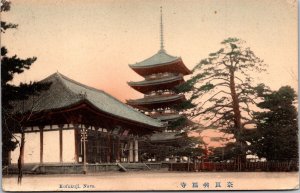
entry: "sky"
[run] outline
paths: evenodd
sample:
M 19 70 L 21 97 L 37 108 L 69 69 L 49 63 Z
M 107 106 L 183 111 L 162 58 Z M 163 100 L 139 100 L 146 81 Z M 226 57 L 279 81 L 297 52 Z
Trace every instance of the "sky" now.
M 188 68 L 192 69 L 200 60 L 207 57 L 209 53 L 216 51 L 221 47 L 220 42 L 229 37 L 237 37 L 245 40 L 247 45 L 261 58 L 268 64 L 268 73 L 260 75 L 258 82 L 264 82 L 274 90 L 284 85 L 290 85 L 297 89 L 297 63 L 298 59 L 297 44 L 297 1 L 291 0 L 193 0 L 186 1 L 172 0 L 160 0 L 142 1 L 134 0 L 126 1 L 104 0 L 14 0 L 12 4 L 11 10 L 1 15 L 3 20 L 19 24 L 18 30 L 10 30 L 1 36 L 1 42 L 8 48 L 10 56 L 15 54 L 23 58 L 34 56 L 38 58 L 29 71 L 15 77 L 14 83 L 34 81 L 40 80 L 57 71 L 81 83 L 104 90 L 122 101 L 129 99 L 142 97 L 142 95 L 128 86 L 126 82 L 144 79 L 130 69 L 128 65 L 141 61 L 153 55 L 159 50 L 160 42 L 160 5 L 163 8 L 165 50 L 170 54 L 181 57 Z

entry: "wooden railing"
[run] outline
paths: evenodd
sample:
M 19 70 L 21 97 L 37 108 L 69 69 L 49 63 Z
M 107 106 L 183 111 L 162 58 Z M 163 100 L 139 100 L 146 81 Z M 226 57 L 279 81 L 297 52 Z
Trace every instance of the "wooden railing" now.
M 172 77 L 180 75 L 176 73 L 160 73 L 158 74 L 153 74 L 145 77 L 145 80 L 156 80 L 158 79 Z
M 145 95 L 145 98 L 158 98 L 163 97 L 174 96 L 178 94 L 172 93 L 155 93 L 157 94 L 149 95 Z
M 167 113 L 163 112 L 157 113 L 158 112 L 154 113 L 150 113 L 149 115 L 152 117 L 157 118 L 155 117 L 165 116 L 178 115 L 178 113 L 177 112 Z

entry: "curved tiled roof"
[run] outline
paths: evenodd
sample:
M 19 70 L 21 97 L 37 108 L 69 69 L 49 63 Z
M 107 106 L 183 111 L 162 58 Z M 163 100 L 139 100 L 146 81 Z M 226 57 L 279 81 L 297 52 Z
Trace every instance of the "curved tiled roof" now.
M 175 114 L 171 115 L 162 115 L 155 118 L 162 121 L 171 120 L 178 119 L 182 117 L 182 115 L 178 114 Z
M 71 79 L 59 73 L 55 73 L 40 82 L 53 82 L 48 90 L 41 93 L 37 102 L 33 109 L 34 112 L 49 110 L 61 109 L 80 102 L 81 101 L 86 100 L 100 111 L 105 112 L 114 116 L 156 127 L 163 127 L 163 123 L 162 123 L 143 114 L 131 107 L 125 104 L 108 94 L 101 90 L 96 89 L 82 84 Z M 25 106 L 29 111 L 31 104 L 25 104 Z
M 143 104 L 147 104 L 162 103 L 172 101 L 181 100 L 185 99 L 185 96 L 183 95 L 162 95 L 158 97 L 150 97 L 138 99 L 131 100 L 127 100 L 127 103 L 131 105 L 135 105 L 135 104 L 139 105 Z
M 172 76 L 164 77 L 163 78 L 151 80 L 146 80 L 135 82 L 132 81 L 127 83 L 131 86 L 143 86 L 156 85 L 168 83 L 180 80 L 183 80 L 183 76 L 181 75 L 176 75 Z
M 172 56 L 166 53 L 165 50 L 160 49 L 155 55 L 154 55 L 140 62 L 134 64 L 130 64 L 129 66 L 134 67 L 150 67 L 155 65 L 159 65 L 176 61 L 177 60 L 181 58 L 173 56 Z
M 182 99 L 186 98 L 185 97 L 184 95 L 162 95 L 158 97 L 150 97 L 137 99 L 127 100 L 127 103 L 132 105 L 137 104 L 148 104 L 161 103 L 165 102 L 174 101 Z
M 183 137 L 181 136 L 180 136 L 178 132 L 162 132 L 158 133 L 153 133 L 155 134 L 151 135 L 150 140 L 153 142 L 157 142 L 161 141 L 163 142 L 168 141 L 177 140 Z

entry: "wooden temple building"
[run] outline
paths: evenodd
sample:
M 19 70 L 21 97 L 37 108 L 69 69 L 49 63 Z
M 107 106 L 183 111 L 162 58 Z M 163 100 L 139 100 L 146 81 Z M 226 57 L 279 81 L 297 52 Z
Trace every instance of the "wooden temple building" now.
M 15 111 L 21 113 L 21 117 L 25 118 L 22 124 L 25 134 L 24 163 L 82 163 L 86 154 L 86 163 L 93 163 L 134 162 L 139 162 L 139 140 L 145 135 L 161 130 L 164 126 L 161 122 L 143 114 L 131 107 L 121 102 L 103 91 L 79 83 L 59 73 L 55 73 L 40 82 L 52 82 L 51 86 L 47 91 L 43 91 L 39 96 L 32 97 L 25 101 L 18 102 L 15 106 Z M 10 153 L 11 163 L 17 163 L 20 151 L 18 147 L 17 149 Z M 16 138 L 20 138 L 21 134 L 16 134 Z M 85 154 L 84 147 L 86 148 Z
M 168 127 L 172 121 L 176 121 L 183 116 L 174 107 L 185 100 L 185 96 L 180 94 L 176 94 L 174 90 L 176 86 L 184 82 L 184 76 L 192 73 L 185 65 L 181 58 L 182 57 L 176 57 L 168 54 L 164 48 L 163 31 L 162 11 L 161 9 L 160 26 L 160 50 L 152 56 L 140 62 L 133 64 L 129 64 L 129 67 L 138 74 L 144 78 L 144 80 L 135 82 L 128 82 L 128 85 L 140 93 L 144 94 L 144 98 L 127 100 L 127 104 L 128 104 L 144 113 L 150 117 L 154 118 L 163 122 L 167 125 L 164 132 L 157 132 L 151 136 L 151 140 L 164 143 L 176 140 L 176 134 L 180 128 L 175 128 Z

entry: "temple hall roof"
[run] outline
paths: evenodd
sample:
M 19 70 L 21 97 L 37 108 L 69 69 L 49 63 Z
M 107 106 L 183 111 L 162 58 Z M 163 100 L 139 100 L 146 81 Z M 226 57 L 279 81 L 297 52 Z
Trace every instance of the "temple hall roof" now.
M 93 106 L 98 110 L 111 115 L 117 117 L 144 124 L 155 127 L 163 127 L 163 123 L 157 120 L 151 118 L 143 114 L 131 107 L 125 104 L 103 91 L 84 85 L 69 78 L 59 73 L 54 73 L 40 82 L 53 82 L 48 90 L 44 91 L 38 96 L 38 100 L 36 100 L 34 106 L 31 99 L 24 102 L 19 102 L 23 105 L 16 105 L 15 111 L 24 112 L 31 110 L 35 112 L 47 111 L 67 108 L 82 101 L 86 101 Z

